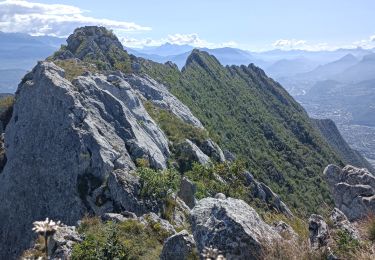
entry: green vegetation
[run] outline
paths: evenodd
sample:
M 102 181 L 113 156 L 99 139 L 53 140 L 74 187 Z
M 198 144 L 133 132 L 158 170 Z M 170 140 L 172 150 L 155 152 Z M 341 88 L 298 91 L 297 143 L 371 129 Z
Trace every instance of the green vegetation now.
M 319 206 L 324 202 L 332 205 L 331 196 L 322 175 L 323 169 L 330 163 L 342 164 L 340 159 L 314 129 L 306 112 L 279 84 L 266 76 L 263 71 L 253 65 L 224 67 L 213 57 L 204 52 L 194 50 L 189 57 L 185 66 L 181 72 L 175 67 L 168 64 L 160 64 L 139 59 L 143 71 L 168 86 L 173 94 L 189 107 L 192 111 L 202 122 L 212 137 L 222 148 L 230 150 L 245 160 L 247 169 L 258 179 L 270 186 L 291 207 L 299 210 L 302 215 L 319 212 Z
M 75 78 L 82 75 L 83 73 L 87 71 L 96 72 L 98 71 L 96 67 L 93 65 L 88 63 L 73 59 L 69 59 L 65 60 L 58 60 L 54 61 L 55 64 L 65 70 L 65 78 L 71 81 Z
M 184 139 L 189 139 L 195 143 L 199 143 L 208 138 L 208 134 L 207 131 L 200 129 L 182 121 L 182 120 L 178 118 L 169 111 L 158 108 L 148 101 L 143 103 L 147 111 L 150 115 L 158 124 L 163 131 L 167 136 L 170 141 L 175 142 L 180 142 L 186 140 Z
M 119 259 L 158 259 L 162 248 L 163 241 L 168 235 L 152 225 L 150 226 L 142 224 L 136 220 L 127 220 L 121 223 L 116 223 L 110 222 L 104 223 L 98 218 L 84 218 L 78 231 L 85 237 L 84 242 L 75 244 L 72 255 L 72 259 L 74 260 Z
M 249 202 L 250 196 L 250 189 L 245 186 L 244 169 L 244 164 L 241 162 L 236 162 L 232 164 L 224 163 L 214 164 L 210 166 L 205 166 L 198 164 L 194 164 L 192 170 L 185 173 L 188 178 L 196 184 L 197 190 L 196 196 L 199 200 L 205 197 L 214 197 L 216 193 L 223 193 L 227 196 L 235 198 L 239 198 Z
M 346 253 L 353 252 L 359 249 L 360 247 L 360 242 L 352 237 L 347 231 L 342 230 L 338 230 L 336 233 L 334 238 L 335 240 L 338 254 L 341 255 L 345 256 Z
M 137 169 L 137 173 L 140 177 L 141 183 L 141 195 L 145 197 L 150 197 L 161 200 L 165 199 L 173 192 L 177 191 L 180 181 L 180 176 L 178 172 L 173 169 L 159 170 L 154 170 L 150 168 L 146 168 L 142 167 Z

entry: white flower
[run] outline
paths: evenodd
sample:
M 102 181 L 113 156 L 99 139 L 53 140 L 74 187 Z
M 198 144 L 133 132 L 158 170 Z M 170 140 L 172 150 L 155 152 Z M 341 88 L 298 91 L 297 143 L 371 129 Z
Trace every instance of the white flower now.
M 47 218 L 43 221 L 37 221 L 33 222 L 34 227 L 33 228 L 32 230 L 40 234 L 51 234 L 55 233 L 60 226 L 61 226 L 61 222 L 59 221 L 56 222 Z

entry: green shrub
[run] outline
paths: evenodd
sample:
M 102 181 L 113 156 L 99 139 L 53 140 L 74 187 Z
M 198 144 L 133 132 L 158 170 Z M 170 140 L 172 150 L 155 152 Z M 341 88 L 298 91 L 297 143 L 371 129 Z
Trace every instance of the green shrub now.
M 345 255 L 345 253 L 353 252 L 359 249 L 360 245 L 359 241 L 353 238 L 347 231 L 343 230 L 338 230 L 335 235 L 334 239 L 335 239 L 338 251 L 339 254 L 344 255 Z
M 164 234 L 161 238 L 162 231 L 155 226 L 146 226 L 136 220 L 127 220 L 121 223 L 115 223 L 111 222 L 103 223 L 97 218 L 84 218 L 78 230 L 84 237 L 83 242 L 75 244 L 72 253 L 72 259 L 82 260 L 121 259 L 157 259 L 160 254 L 165 236 Z
M 149 168 L 138 168 L 136 173 L 140 176 L 141 184 L 141 195 L 144 197 L 150 197 L 161 200 L 164 200 L 172 193 L 177 191 L 180 181 L 180 175 L 176 170 L 172 169 L 160 170 L 156 170 Z

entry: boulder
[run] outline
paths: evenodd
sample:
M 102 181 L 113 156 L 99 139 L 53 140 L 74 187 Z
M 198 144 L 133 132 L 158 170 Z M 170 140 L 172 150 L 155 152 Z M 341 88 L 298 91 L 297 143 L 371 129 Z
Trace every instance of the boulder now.
M 70 259 L 74 244 L 78 242 L 83 242 L 81 237 L 76 230 L 75 226 L 62 226 L 57 229 L 55 234 L 48 240 L 48 248 L 50 259 L 55 260 L 66 260 Z
M 248 204 L 241 200 L 230 198 L 225 199 L 205 198 L 198 202 L 191 212 L 192 228 L 194 239 L 200 252 L 206 247 L 212 246 L 213 248 L 217 249 L 223 253 L 227 259 L 261 259 L 264 250 L 276 240 L 281 238 L 279 234 L 271 227 L 262 220 L 253 208 L 251 208 Z
M 178 193 L 178 195 L 186 204 L 189 208 L 193 208 L 195 205 L 196 201 L 195 197 L 196 189 L 196 185 L 187 178 L 188 177 L 183 177 L 180 184 L 180 189 Z
M 160 258 L 162 260 L 181 260 L 194 259 L 194 255 L 196 256 L 197 252 L 195 252 L 195 242 L 193 236 L 189 234 L 186 230 L 182 230 L 182 231 L 168 238 L 164 243 L 162 251 Z
M 132 212 L 139 216 L 146 213 L 151 211 L 158 212 L 160 208 L 157 202 L 141 198 L 140 194 L 141 188 L 139 181 L 139 177 L 124 170 L 116 170 L 111 172 L 108 179 L 107 185 L 110 195 L 111 200 L 113 201 L 114 207 L 118 212 L 125 211 Z
M 180 230 L 186 228 L 190 226 L 190 209 L 185 203 L 185 202 L 178 197 L 177 197 L 175 201 L 176 202 L 172 218 L 171 222 L 175 228 Z
M 210 163 L 210 158 L 200 150 L 198 146 L 188 139 L 187 139 L 183 142 L 178 144 L 176 148 L 178 154 L 181 159 L 182 157 L 185 161 L 192 162 L 197 162 L 203 165 L 206 165 Z
M 291 211 L 287 206 L 276 193 L 273 192 L 271 188 L 264 184 L 264 183 L 253 180 L 253 196 L 267 203 L 273 207 L 279 212 L 283 213 L 286 216 L 291 218 L 293 215 Z
M 342 211 L 347 216 L 350 221 L 357 220 L 375 212 L 375 176 L 366 169 L 357 168 L 349 165 L 341 169 L 334 165 L 328 165 L 324 171 L 324 174 L 330 189 L 331 190 L 336 207 Z
M 330 220 L 333 222 L 333 226 L 334 228 L 342 230 L 346 232 L 354 239 L 359 239 L 359 234 L 357 229 L 351 224 L 347 218 L 344 213 L 337 208 L 334 208 L 330 216 Z
M 314 214 L 312 214 L 309 219 L 309 238 L 311 246 L 316 249 L 327 245 L 329 237 L 330 237 L 328 227 L 322 216 Z
M 285 239 L 288 240 L 292 240 L 297 241 L 299 237 L 297 233 L 294 231 L 292 227 L 283 221 L 276 221 L 278 222 L 274 222 L 273 225 L 274 229 Z
M 219 146 L 210 139 L 207 139 L 201 143 L 199 147 L 202 151 L 204 153 L 210 157 L 212 159 L 217 162 L 223 162 L 225 161 L 225 157 L 223 152 Z
M 108 221 L 117 222 L 115 223 L 123 222 L 127 220 L 128 219 L 121 214 L 113 213 L 106 213 L 101 216 L 102 221 L 106 222 Z
M 168 236 L 174 235 L 176 232 L 173 226 L 166 220 L 161 218 L 157 215 L 154 213 L 149 213 L 142 215 L 139 219 L 139 221 L 145 225 L 150 226 L 152 229 L 163 230 L 167 235 Z

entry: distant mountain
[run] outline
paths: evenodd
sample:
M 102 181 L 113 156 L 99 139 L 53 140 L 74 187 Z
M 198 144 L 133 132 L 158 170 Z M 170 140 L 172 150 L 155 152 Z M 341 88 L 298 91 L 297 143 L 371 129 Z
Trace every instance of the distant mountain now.
M 157 62 L 164 63 L 170 61 L 176 64 L 181 69 L 185 64 L 186 60 L 191 53 L 193 47 L 186 45 L 181 45 L 165 44 L 161 46 L 149 49 L 136 49 L 126 48 L 130 54 Z M 222 65 L 247 65 L 251 63 L 255 63 L 257 65 L 262 67 L 269 63 L 267 63 L 259 59 L 252 56 L 249 52 L 239 49 L 227 47 L 222 48 L 217 48 L 213 49 L 205 48 L 196 48 L 209 53 L 214 56 L 219 60 Z M 179 50 L 181 51 L 186 50 L 180 53 L 175 53 Z M 169 54 L 174 53 L 176 54 Z
M 300 73 L 304 73 L 312 70 L 320 64 L 312 60 L 307 59 L 303 57 L 299 57 L 301 58 L 291 59 L 283 59 L 276 62 L 270 66 L 264 69 L 270 76 L 277 79 L 281 77 L 288 77 L 293 76 Z
M 358 60 L 354 55 L 350 54 L 346 54 L 346 55 L 338 60 L 322 65 L 319 66 L 313 70 L 309 72 L 297 75 L 295 75 L 299 78 L 306 80 L 325 80 L 333 77 L 333 76 L 338 74 L 342 72 L 346 69 L 354 65 L 358 62 Z
M 334 76 L 332 76 L 332 79 L 348 83 L 357 83 L 363 81 L 374 79 L 375 79 L 375 54 L 373 53 L 363 57 L 361 61 Z
M 0 93 L 5 92 L 14 92 L 23 74 L 34 66 L 38 60 L 42 60 L 44 59 L 59 48 L 61 44 L 65 43 L 65 39 L 48 36 L 31 36 L 27 34 L 17 33 L 8 33 L 0 32 Z

